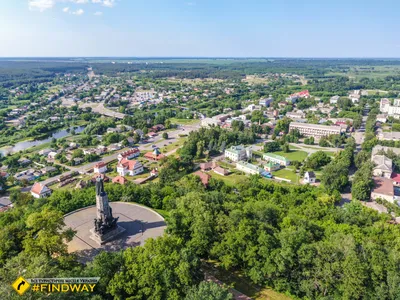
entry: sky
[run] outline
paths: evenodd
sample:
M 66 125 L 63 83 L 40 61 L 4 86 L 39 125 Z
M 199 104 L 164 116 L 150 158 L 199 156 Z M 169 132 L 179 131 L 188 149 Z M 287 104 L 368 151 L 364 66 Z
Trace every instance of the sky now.
M 10 0 L 0 0 L 0 57 L 207 57 L 400 57 L 400 24 L 399 19 L 400 1 L 396 0 L 224 0 Z

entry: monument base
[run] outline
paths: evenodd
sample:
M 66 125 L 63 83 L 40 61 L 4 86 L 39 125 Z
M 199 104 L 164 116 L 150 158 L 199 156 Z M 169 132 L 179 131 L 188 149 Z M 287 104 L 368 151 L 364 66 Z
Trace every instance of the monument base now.
M 110 241 L 114 238 L 126 230 L 122 227 L 118 225 L 116 225 L 118 226 L 114 229 L 102 235 L 95 231 L 95 228 L 90 229 L 91 234 L 90 238 L 96 242 L 100 245 L 102 245 Z

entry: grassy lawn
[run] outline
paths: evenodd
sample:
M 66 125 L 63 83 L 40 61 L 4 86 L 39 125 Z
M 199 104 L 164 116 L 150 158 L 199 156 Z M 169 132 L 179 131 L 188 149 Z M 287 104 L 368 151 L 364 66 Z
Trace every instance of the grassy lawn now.
M 297 183 L 298 179 L 297 173 L 296 175 L 292 170 L 288 169 L 283 169 L 276 171 L 272 172 L 272 173 L 274 177 L 278 177 L 288 179 L 292 181 L 292 183 Z
M 299 150 L 300 148 L 296 146 L 292 145 L 289 145 L 289 149 L 292 150 Z
M 223 161 L 219 161 L 218 163 L 221 167 L 229 169 L 234 169 L 235 167 L 235 163 L 230 163 Z
M 337 149 L 334 147 L 322 147 L 322 149 L 316 145 L 312 146 L 314 145 L 308 145 L 302 144 L 301 147 L 311 149 L 317 150 L 330 149 Z
M 162 153 L 167 153 L 182 146 L 184 143 L 186 139 L 186 137 L 182 137 L 184 138 L 180 138 L 175 142 L 171 144 L 168 144 L 168 140 L 165 141 L 167 145 L 160 149 Z
M 224 181 L 227 185 L 234 186 L 244 181 L 249 177 L 245 175 L 234 174 L 236 173 L 231 173 L 230 175 L 224 176 L 218 174 L 213 171 L 210 171 L 209 173 L 213 178 L 218 179 Z
M 227 285 L 248 296 L 253 299 L 260 300 L 291 300 L 292 298 L 280 293 L 276 292 L 269 288 L 263 288 L 258 286 L 254 284 L 247 278 L 240 273 L 235 271 L 228 271 L 220 267 L 217 262 L 213 261 L 206 261 L 208 262 L 203 262 L 202 267 L 207 273 L 213 276 Z
M 200 120 L 196 119 L 183 119 L 172 118 L 168 119 L 170 120 L 172 124 L 176 124 L 191 125 L 196 124 L 200 122 Z
M 296 150 L 294 151 L 290 151 L 289 153 L 285 153 L 281 151 L 279 152 L 274 152 L 274 154 L 280 155 L 290 160 L 291 161 L 299 161 L 301 162 L 305 160 L 305 159 L 308 155 L 308 153 L 304 151 Z
M 324 151 L 326 154 L 332 158 L 335 156 L 335 152 Z

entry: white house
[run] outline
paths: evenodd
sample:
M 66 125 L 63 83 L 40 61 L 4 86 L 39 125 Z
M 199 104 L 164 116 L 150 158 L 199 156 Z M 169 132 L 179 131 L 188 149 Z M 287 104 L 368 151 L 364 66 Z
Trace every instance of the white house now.
M 271 97 L 267 98 L 264 98 L 260 100 L 259 101 L 259 105 L 267 107 L 268 106 L 272 103 L 274 99 Z
M 143 173 L 144 169 L 143 166 L 140 161 L 134 160 L 128 160 L 124 158 L 118 163 L 117 167 L 117 171 L 120 176 L 124 176 L 128 175 L 133 176 Z
M 38 152 L 40 156 L 41 155 L 44 156 L 48 156 L 49 153 L 53 152 L 53 149 L 44 149 Z
M 32 186 L 30 193 L 31 191 L 32 196 L 36 198 L 43 198 L 48 196 L 51 194 L 51 190 L 45 185 L 41 183 L 37 182 Z
M 252 157 L 252 151 L 251 147 L 249 147 L 245 148 L 244 146 L 240 145 L 236 146 L 232 146 L 228 149 L 225 150 L 225 158 L 226 158 L 232 161 L 237 162 L 242 160 L 251 159 Z
M 378 114 L 376 117 L 376 119 L 377 121 L 382 123 L 386 123 L 387 119 L 387 116 L 384 114 Z
M 276 163 L 282 166 L 287 166 L 290 164 L 290 160 L 282 156 L 271 153 L 266 153 L 264 154 L 263 155 L 263 160 L 268 161 L 266 162 L 271 162 Z
M 393 172 L 393 165 L 392 160 L 384 155 L 373 155 L 371 159 L 374 165 L 373 174 L 374 176 L 379 177 L 384 177 L 390 179 Z
M 315 183 L 316 181 L 316 177 L 314 172 L 310 171 L 306 172 L 305 171 L 304 179 L 304 183 Z
M 118 155 L 118 161 L 120 161 L 125 158 L 126 159 L 132 159 L 140 156 L 140 150 L 138 148 L 134 148 L 123 152 Z
M 49 152 L 47 156 L 48 158 L 48 160 L 55 160 L 55 158 L 58 153 L 53 151 L 52 151 L 50 152 Z
M 336 104 L 340 98 L 341 97 L 337 95 L 330 98 L 330 104 Z
M 301 119 L 305 118 L 305 114 L 301 111 L 296 111 L 298 112 L 288 112 L 286 113 L 286 117 L 293 119 Z
M 98 163 L 94 166 L 94 173 L 97 173 L 102 174 L 107 172 L 107 165 L 103 162 L 102 161 Z
M 236 165 L 236 169 L 243 172 L 247 174 L 253 175 L 260 174 L 263 172 L 263 169 L 257 166 L 247 162 L 239 161 Z

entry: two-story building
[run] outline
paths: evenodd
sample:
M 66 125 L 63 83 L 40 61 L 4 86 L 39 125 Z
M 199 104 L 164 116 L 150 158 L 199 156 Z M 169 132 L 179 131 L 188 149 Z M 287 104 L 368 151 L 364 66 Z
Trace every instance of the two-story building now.
M 96 164 L 95 165 L 93 170 L 95 174 L 96 173 L 102 174 L 107 172 L 107 165 L 103 162 L 102 161 L 100 162 Z
M 229 148 L 225 150 L 225 158 L 226 158 L 232 161 L 236 162 L 244 160 L 251 159 L 252 157 L 252 151 L 251 147 L 244 147 L 243 145 L 239 145 L 237 146 L 232 146 Z
M 236 169 L 250 175 L 258 175 L 262 173 L 263 171 L 263 169 L 255 165 L 242 161 L 240 161 L 236 163 Z
M 263 160 L 281 165 L 282 166 L 287 166 L 290 164 L 290 160 L 282 156 L 276 154 L 270 153 L 266 153 L 264 154 L 263 155 Z
M 126 159 L 131 159 L 136 158 L 140 156 L 140 150 L 138 148 L 134 148 L 123 152 L 118 155 L 118 161 L 120 161 L 125 158 Z
M 133 176 L 143 173 L 144 169 L 143 166 L 141 162 L 136 160 L 129 160 L 124 158 L 118 163 L 117 168 L 117 172 L 120 176 L 124 176 L 128 175 Z

